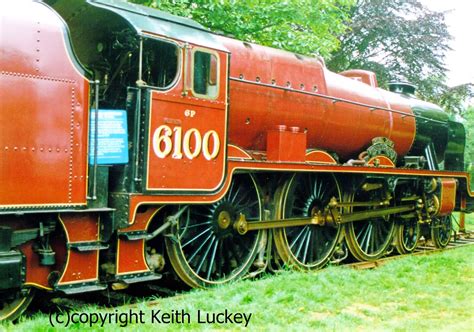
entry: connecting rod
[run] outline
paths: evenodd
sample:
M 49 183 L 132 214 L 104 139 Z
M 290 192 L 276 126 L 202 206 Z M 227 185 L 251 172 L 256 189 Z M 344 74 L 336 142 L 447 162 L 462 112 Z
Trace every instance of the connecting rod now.
M 392 207 L 381 208 L 372 210 L 356 212 L 340 213 L 339 208 L 342 207 L 338 204 L 331 204 L 324 212 L 320 212 L 310 217 L 283 219 L 279 219 L 259 221 L 247 221 L 244 214 L 240 214 L 239 218 L 234 223 L 234 228 L 239 234 L 243 235 L 250 231 L 268 229 L 290 227 L 310 225 L 317 225 L 321 226 L 328 225 L 336 225 L 373 218 L 382 217 L 388 215 L 410 212 L 416 209 L 416 205 L 407 205 Z M 348 204 L 342 204 L 343 207 Z

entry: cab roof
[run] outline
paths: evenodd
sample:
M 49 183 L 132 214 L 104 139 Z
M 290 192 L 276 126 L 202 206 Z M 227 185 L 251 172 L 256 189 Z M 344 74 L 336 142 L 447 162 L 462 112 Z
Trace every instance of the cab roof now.
M 109 11 L 118 15 L 124 19 L 136 30 L 138 34 L 144 34 L 149 33 L 168 37 L 174 39 L 195 44 L 206 47 L 227 52 L 228 51 L 214 34 L 198 23 L 190 19 L 177 16 L 152 8 L 130 3 L 120 0 L 86 0 L 89 4 Z

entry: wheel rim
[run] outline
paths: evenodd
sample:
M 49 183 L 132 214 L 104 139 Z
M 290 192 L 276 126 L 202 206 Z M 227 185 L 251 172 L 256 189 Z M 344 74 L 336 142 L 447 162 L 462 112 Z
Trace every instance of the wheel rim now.
M 391 244 L 394 230 L 394 225 L 393 218 L 387 217 L 373 218 L 355 222 L 347 223 L 345 226 L 346 242 L 353 256 L 360 261 L 373 260 L 377 259 L 384 255 Z M 377 200 L 384 198 L 384 188 L 373 190 L 366 192 L 361 189 L 357 190 L 353 194 L 349 196 L 349 201 L 362 202 L 367 202 Z M 362 211 L 368 208 L 362 208 L 349 208 L 346 212 L 357 211 Z
M 166 245 L 173 268 L 184 282 L 193 287 L 203 287 L 225 283 L 238 278 L 248 270 L 256 255 L 261 232 L 249 232 L 242 236 L 233 230 L 232 221 L 237 220 L 239 214 L 243 213 L 248 221 L 262 220 L 262 213 L 261 200 L 258 188 L 252 175 L 242 174 L 235 176 L 228 192 L 222 199 L 214 204 L 187 206 L 181 216 L 174 238 L 166 238 Z
M 18 318 L 26 309 L 31 302 L 34 296 L 33 290 L 29 289 L 25 290 L 10 291 L 7 293 L 0 293 L 0 321 L 8 320 L 12 321 Z
M 341 226 L 333 226 L 307 225 L 305 226 L 289 227 L 275 230 L 275 243 L 278 253 L 286 264 L 298 269 L 308 270 L 317 269 L 325 265 L 335 251 L 341 232 Z M 284 189 L 281 192 L 279 207 L 279 218 L 309 217 L 323 211 L 328 204 L 330 199 L 334 197 L 340 201 L 341 197 L 341 193 L 339 185 L 335 177 L 331 174 L 295 174 L 285 185 Z
M 451 215 L 447 215 L 449 216 L 434 217 L 432 221 L 431 228 L 431 237 L 433 242 L 436 247 L 441 248 L 446 247 L 449 243 L 451 237 L 452 225 Z
M 420 226 L 415 218 L 411 220 L 405 221 L 397 226 L 396 234 L 396 245 L 397 251 L 401 254 L 405 254 L 413 252 L 417 247 L 420 236 Z

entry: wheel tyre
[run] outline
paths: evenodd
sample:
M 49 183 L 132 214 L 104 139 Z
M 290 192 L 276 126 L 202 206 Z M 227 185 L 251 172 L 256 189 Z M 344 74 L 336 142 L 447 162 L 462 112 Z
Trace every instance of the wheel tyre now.
M 341 238 L 342 230 L 341 225 L 332 226 L 309 225 L 295 227 L 279 228 L 274 230 L 275 246 L 278 254 L 286 265 L 298 270 L 315 270 L 324 267 L 332 256 Z M 332 174 L 295 174 L 277 194 L 276 208 L 278 212 L 276 218 L 308 217 L 315 212 L 322 212 L 333 196 L 341 201 L 341 193 L 338 181 Z
M 15 299 L 8 303 L 3 303 L 3 307 L 0 307 L 0 321 L 15 321 L 27 308 L 33 299 L 36 292 L 32 289 L 24 290 L 22 294 L 18 294 L 22 291 L 18 291 Z
M 419 223 L 415 220 L 414 222 L 410 221 L 409 224 L 403 223 L 396 226 L 395 233 L 395 246 L 399 254 L 408 254 L 413 252 L 417 247 L 420 236 L 421 231 Z
M 431 225 L 431 238 L 434 245 L 438 248 L 445 248 L 449 243 L 451 238 L 452 228 L 452 220 L 451 215 L 443 216 L 433 217 Z
M 238 279 L 248 272 L 256 257 L 262 237 L 263 231 L 251 231 L 244 235 L 238 235 L 231 224 L 223 231 L 219 229 L 218 220 L 219 211 L 225 211 L 232 220 L 236 219 L 240 213 L 244 213 L 249 221 L 262 220 L 263 214 L 262 202 L 259 189 L 253 176 L 248 174 L 240 174 L 233 177 L 233 183 L 224 198 L 214 204 L 189 206 L 191 218 L 183 225 L 182 218 L 186 218 L 186 212 L 181 215 L 180 224 L 173 236 L 165 238 L 165 244 L 172 267 L 182 281 L 193 288 L 202 288 L 227 283 Z M 183 249 L 189 241 L 186 237 L 196 232 L 196 228 L 190 232 L 191 227 L 202 227 L 207 233 L 198 239 L 192 240 L 193 251 L 189 252 L 189 248 Z M 223 266 L 226 271 L 217 273 L 217 266 Z M 210 224 L 205 226 L 198 226 L 201 224 Z M 193 223 L 188 224 L 190 219 Z M 204 209 L 204 213 L 199 209 Z

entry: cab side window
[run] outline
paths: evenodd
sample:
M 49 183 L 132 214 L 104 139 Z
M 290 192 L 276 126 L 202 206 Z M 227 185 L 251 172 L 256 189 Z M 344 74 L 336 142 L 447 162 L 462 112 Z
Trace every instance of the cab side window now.
M 218 89 L 218 62 L 217 57 L 213 54 L 198 50 L 194 52 L 193 59 L 193 93 L 198 96 L 212 99 L 217 97 Z
M 174 44 L 160 40 L 150 39 L 146 39 L 144 39 L 143 48 L 143 79 L 147 85 L 156 87 L 160 89 L 165 89 L 171 86 L 176 79 L 178 74 L 179 62 L 179 48 Z

